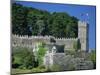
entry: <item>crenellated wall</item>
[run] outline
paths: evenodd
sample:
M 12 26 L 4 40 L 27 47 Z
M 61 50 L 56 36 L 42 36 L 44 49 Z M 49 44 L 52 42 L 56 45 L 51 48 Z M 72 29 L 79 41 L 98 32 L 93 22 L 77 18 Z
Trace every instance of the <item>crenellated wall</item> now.
M 28 36 L 24 35 L 26 36 L 16 35 L 12 35 L 12 46 L 20 46 L 25 47 L 23 46 L 28 47 L 34 48 L 32 47 L 38 42 L 42 42 L 49 43 L 50 37 L 51 36 L 44 36 L 46 37 L 40 36 Z
M 73 46 L 74 42 L 78 40 L 78 38 L 55 38 L 52 36 L 22 36 L 16 35 L 12 35 L 12 46 L 17 46 L 28 47 L 33 48 L 36 43 L 39 42 L 43 42 L 47 44 L 50 44 L 50 38 L 52 37 L 56 40 L 56 44 L 61 45 L 65 45 L 65 50 L 69 49 L 73 49 Z

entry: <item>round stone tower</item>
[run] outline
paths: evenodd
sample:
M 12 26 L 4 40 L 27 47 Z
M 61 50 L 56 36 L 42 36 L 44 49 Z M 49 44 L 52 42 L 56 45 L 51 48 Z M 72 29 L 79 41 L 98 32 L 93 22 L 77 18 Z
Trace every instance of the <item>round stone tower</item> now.
M 88 24 L 86 22 L 82 21 L 78 21 L 78 37 L 80 41 L 81 45 L 81 50 L 84 51 L 88 51 L 89 50 L 89 46 L 88 48 L 89 45 L 88 44 L 89 39 L 88 41 L 88 30 L 89 32 Z

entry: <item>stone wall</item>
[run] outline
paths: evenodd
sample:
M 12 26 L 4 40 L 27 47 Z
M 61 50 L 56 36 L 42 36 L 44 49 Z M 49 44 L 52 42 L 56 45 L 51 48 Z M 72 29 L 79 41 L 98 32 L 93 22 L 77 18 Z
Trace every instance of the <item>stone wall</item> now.
M 50 38 L 52 37 L 56 40 L 56 44 L 61 45 L 65 45 L 65 50 L 69 50 L 73 49 L 73 44 L 76 43 L 74 42 L 78 40 L 78 38 L 55 38 L 52 36 L 22 36 L 16 35 L 12 35 L 12 46 L 16 46 L 29 47 L 33 48 L 36 43 L 39 42 L 44 42 L 46 44 L 50 44 Z
M 74 49 L 73 45 L 76 44 L 74 43 L 78 41 L 78 38 L 66 38 L 68 39 L 64 38 L 62 39 L 56 39 L 56 43 L 59 45 L 65 45 L 65 49 L 63 50 L 73 50 Z
M 60 67 L 60 71 L 63 71 L 66 70 L 64 71 L 68 70 L 66 71 L 71 70 L 84 70 L 93 69 L 93 62 L 89 60 L 84 60 L 86 59 L 77 57 L 75 58 L 70 55 L 66 55 L 63 53 L 57 53 L 53 54 L 49 53 L 51 54 L 46 55 L 46 58 L 44 63 L 47 68 L 48 65 L 49 68 L 52 67 L 53 64 L 53 66 L 58 65 Z M 44 58 L 45 58 L 45 57 L 44 56 Z

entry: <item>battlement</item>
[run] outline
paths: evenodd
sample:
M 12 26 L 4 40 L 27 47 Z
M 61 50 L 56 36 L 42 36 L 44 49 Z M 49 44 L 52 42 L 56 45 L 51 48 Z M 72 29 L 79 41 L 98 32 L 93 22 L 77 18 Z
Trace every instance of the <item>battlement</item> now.
M 77 40 L 79 38 L 55 38 L 55 40 Z
M 56 44 L 61 45 L 65 45 L 65 48 L 69 49 L 73 48 L 73 44 L 76 43 L 74 42 L 78 40 L 78 38 L 56 38 L 52 36 L 31 36 L 23 35 L 25 36 L 21 35 L 12 35 L 12 46 L 17 46 L 28 47 L 29 49 L 29 47 L 33 48 L 36 43 L 40 42 L 44 42 L 46 44 L 50 44 L 50 38 L 54 38 L 54 39 L 56 42 Z
M 35 39 L 34 38 L 40 39 L 41 38 L 45 38 L 43 39 L 52 37 L 54 36 L 33 36 L 23 35 L 19 35 L 13 34 L 12 37 L 19 38 L 24 38 L 31 39 L 29 38 L 33 39 L 31 38 Z
M 27 39 L 47 39 L 54 38 L 56 40 L 77 40 L 79 38 L 56 38 L 52 36 L 33 36 L 23 35 L 19 35 L 13 34 L 12 37 L 14 38 Z
M 78 21 L 78 26 L 87 26 L 87 22 L 83 21 Z

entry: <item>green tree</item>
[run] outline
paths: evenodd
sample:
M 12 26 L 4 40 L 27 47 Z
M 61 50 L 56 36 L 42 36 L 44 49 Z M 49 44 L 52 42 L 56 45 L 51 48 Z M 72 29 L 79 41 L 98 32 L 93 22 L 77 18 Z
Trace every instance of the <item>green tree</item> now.
M 18 4 L 14 3 L 12 5 L 12 32 L 13 34 L 26 35 L 51 35 L 53 36 L 62 38 L 63 37 L 77 37 L 78 35 L 78 27 L 77 23 L 78 19 L 75 17 L 69 15 L 69 14 L 62 12 L 55 12 L 51 13 L 47 11 L 43 10 L 41 10 L 34 8 L 22 6 L 23 5 L 16 3 Z
M 28 10 L 27 9 L 27 8 L 22 6 L 22 5 L 14 3 L 12 6 L 12 30 L 13 34 L 27 35 L 29 32 L 29 28 L 28 28 L 26 19 Z
M 37 17 L 34 11 L 32 10 L 31 9 L 28 13 L 26 19 L 27 17 L 27 22 L 28 26 L 32 28 L 31 30 L 32 34 L 33 35 L 37 35 L 38 33 L 38 26 L 36 25 Z

